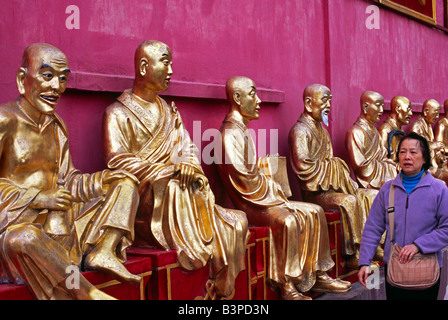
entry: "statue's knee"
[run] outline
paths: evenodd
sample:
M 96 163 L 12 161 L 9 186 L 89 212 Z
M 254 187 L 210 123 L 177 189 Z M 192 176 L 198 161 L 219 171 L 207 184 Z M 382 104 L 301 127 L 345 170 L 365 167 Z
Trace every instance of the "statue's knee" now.
M 18 253 L 25 252 L 37 249 L 40 242 L 42 242 L 42 238 L 44 234 L 43 230 L 31 224 L 22 224 L 24 225 L 19 225 L 9 228 L 7 236 L 5 240 L 8 250 Z
M 292 214 L 288 214 L 290 215 L 285 216 L 283 221 L 286 228 L 289 229 L 296 227 L 298 224 L 297 225 L 297 220 L 295 216 Z
M 247 229 L 249 225 L 248 219 L 246 213 L 243 211 L 239 210 L 235 210 L 236 212 L 236 216 L 238 217 L 238 221 L 242 227 L 243 229 Z
M 112 185 L 113 187 L 117 187 L 119 186 L 122 190 L 126 190 L 126 192 L 129 192 L 138 194 L 138 183 L 133 179 L 129 177 L 125 177 L 125 178 L 118 179 L 113 182 Z
M 355 196 L 351 195 L 346 195 L 343 200 L 342 203 L 342 205 L 347 207 L 352 208 L 356 206 L 357 202 L 357 200 Z
M 325 212 L 323 208 L 319 205 L 315 204 L 310 204 L 309 210 L 304 210 L 310 215 L 313 220 L 323 218 L 321 217 L 325 217 Z
M 134 180 L 128 177 L 121 179 L 121 185 L 126 187 L 127 188 L 131 190 L 136 190 L 138 193 L 138 183 Z

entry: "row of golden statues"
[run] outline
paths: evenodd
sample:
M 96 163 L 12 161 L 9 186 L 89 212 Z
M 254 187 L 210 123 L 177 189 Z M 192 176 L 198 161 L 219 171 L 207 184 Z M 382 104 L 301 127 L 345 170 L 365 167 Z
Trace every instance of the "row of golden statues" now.
M 158 41 L 144 41 L 135 52 L 135 78 L 132 88 L 123 92 L 105 111 L 103 121 L 103 146 L 108 169 L 90 175 L 74 168 L 69 151 L 67 128 L 55 109 L 66 87 L 70 71 L 67 58 L 63 52 L 49 44 L 33 44 L 25 49 L 16 80 L 20 95 L 16 100 L 0 105 L 0 281 L 27 285 L 37 299 L 113 299 L 80 276 L 80 285 L 72 289 L 65 284 L 67 267 L 74 266 L 108 272 L 121 281 L 138 282 L 140 277 L 132 274 L 123 266 L 127 248 L 138 238 L 140 244 L 176 250 L 179 263 L 185 270 L 194 270 L 210 263 L 210 276 L 215 282 L 216 293 L 223 298 L 232 294 L 236 277 L 245 267 L 244 259 L 249 225 L 267 226 L 269 231 L 268 281 L 274 288 L 278 288 L 283 299 L 310 299 L 306 292 L 347 292 L 352 287 L 349 282 L 331 278 L 327 273 L 334 265 L 330 251 L 327 225 L 324 210 L 340 210 L 343 229 L 343 252 L 355 268 L 362 230 L 372 202 L 381 184 L 397 175 L 397 163 L 392 160 L 397 140 L 412 114 L 410 100 L 401 96 L 391 101 L 392 113 L 377 131 L 375 125 L 383 111 L 384 99 L 379 93 L 367 91 L 361 96 L 361 115 L 347 133 L 346 145 L 356 180 L 351 179 L 349 167 L 342 159 L 334 157 L 330 137 L 322 122 L 327 123 L 332 94 L 324 85 L 310 85 L 303 93 L 304 111 L 289 133 L 291 165 L 300 183 L 306 202 L 290 201 L 278 183 L 260 169 L 254 143 L 247 129 L 249 122 L 259 118 L 260 101 L 254 81 L 245 77 L 233 77 L 226 82 L 226 92 L 230 107 L 221 127 L 222 153 L 228 160 L 218 166 L 220 175 L 236 209 L 223 208 L 217 204 L 197 156 L 198 151 L 185 129 L 178 109 L 158 95 L 168 88 L 172 75 L 172 55 L 168 45 Z M 434 166 L 438 178 L 446 177 L 445 144 L 446 120 L 434 136 L 431 125 L 441 109 L 434 99 L 425 102 L 422 115 L 411 128 L 429 139 L 439 162 Z

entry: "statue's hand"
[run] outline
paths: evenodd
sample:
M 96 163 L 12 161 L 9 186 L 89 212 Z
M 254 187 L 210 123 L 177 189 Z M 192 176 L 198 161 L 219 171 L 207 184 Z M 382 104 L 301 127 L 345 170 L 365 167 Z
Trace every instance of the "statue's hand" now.
M 131 174 L 124 170 L 118 169 L 120 170 L 105 170 L 102 178 L 103 186 L 108 185 L 113 182 L 117 180 L 128 178 L 132 179 L 134 182 L 138 183 L 138 179 L 132 174 Z
M 51 189 L 53 190 L 41 191 L 30 204 L 31 208 L 39 210 L 46 209 L 56 211 L 65 211 L 69 209 L 71 205 L 72 197 L 69 191 L 65 189 Z
M 185 190 L 189 185 L 195 181 L 194 179 L 195 173 L 195 168 L 192 166 L 188 164 L 184 163 L 180 163 L 175 169 L 175 175 L 178 176 L 180 182 L 180 186 L 182 190 Z
M 200 173 L 196 173 L 194 177 L 194 180 L 198 186 L 199 190 L 202 190 L 208 186 L 209 182 L 206 176 Z

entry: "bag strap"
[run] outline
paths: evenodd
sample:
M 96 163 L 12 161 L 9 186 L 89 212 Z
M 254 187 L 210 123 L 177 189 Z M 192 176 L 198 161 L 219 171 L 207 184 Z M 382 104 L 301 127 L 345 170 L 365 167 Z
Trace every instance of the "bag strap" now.
M 395 188 L 391 182 L 389 194 L 389 198 L 388 215 L 389 220 L 390 238 L 391 246 L 393 245 L 394 237 L 394 214 L 395 210 L 394 205 L 394 200 Z

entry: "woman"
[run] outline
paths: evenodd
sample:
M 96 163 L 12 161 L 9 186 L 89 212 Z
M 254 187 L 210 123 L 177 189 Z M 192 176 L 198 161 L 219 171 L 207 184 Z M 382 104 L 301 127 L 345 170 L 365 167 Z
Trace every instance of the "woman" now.
M 395 186 L 395 240 L 402 248 L 399 254 L 399 259 L 406 264 L 418 252 L 425 254 L 437 252 L 439 264 L 442 267 L 442 249 L 448 245 L 448 189 L 444 182 L 433 177 L 428 171 L 431 161 L 429 145 L 426 139 L 414 133 L 411 133 L 403 137 L 398 147 L 398 161 L 402 170 L 400 174 L 393 180 L 386 182 L 380 190 L 372 205 L 369 216 L 365 225 L 361 242 L 359 261 L 360 269 L 358 274 L 359 282 L 366 287 L 366 281 L 369 274 L 368 269 L 384 230 L 388 231 L 385 243 L 384 260 L 388 259 L 390 250 L 389 223 L 387 212 L 389 192 L 391 183 Z M 439 283 L 426 290 L 416 290 L 400 289 L 390 286 L 386 281 L 386 291 L 387 299 L 427 299 L 436 300 L 438 295 Z

